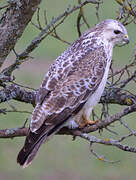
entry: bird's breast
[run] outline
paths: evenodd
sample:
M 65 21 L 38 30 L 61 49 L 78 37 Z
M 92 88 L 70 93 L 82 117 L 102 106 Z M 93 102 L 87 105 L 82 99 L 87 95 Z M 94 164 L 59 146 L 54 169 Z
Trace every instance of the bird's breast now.
M 86 107 L 84 108 L 93 109 L 93 107 L 97 105 L 101 97 L 105 87 L 108 76 L 109 68 L 110 68 L 111 60 L 109 61 L 107 61 L 107 65 L 106 65 L 104 74 L 102 79 L 98 87 L 93 94 L 91 94 L 84 106 Z

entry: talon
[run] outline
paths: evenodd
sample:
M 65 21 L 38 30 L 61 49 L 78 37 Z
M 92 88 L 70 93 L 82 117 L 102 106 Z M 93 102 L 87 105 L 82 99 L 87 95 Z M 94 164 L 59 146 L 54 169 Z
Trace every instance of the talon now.
M 92 125 L 96 124 L 99 120 L 95 120 L 93 121 L 89 120 L 88 123 L 88 125 Z
M 97 123 L 99 121 L 97 120 L 92 121 L 89 119 L 87 119 L 83 114 L 82 117 L 84 121 L 85 123 L 86 121 L 86 125 L 93 125 Z
M 83 128 L 88 125 L 93 125 L 97 123 L 98 121 L 99 120 L 90 121 L 92 120 L 88 119 L 83 115 L 82 116 L 82 122 L 80 122 L 79 128 Z

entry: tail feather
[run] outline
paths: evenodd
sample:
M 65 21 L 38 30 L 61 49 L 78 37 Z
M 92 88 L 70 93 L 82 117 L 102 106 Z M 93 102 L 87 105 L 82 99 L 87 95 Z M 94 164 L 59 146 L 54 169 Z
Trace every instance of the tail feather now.
M 36 155 L 38 151 L 38 150 L 42 144 L 42 143 L 46 141 L 46 134 L 44 138 L 43 136 L 42 139 L 38 140 L 40 141 L 36 143 L 33 148 L 27 151 L 26 152 L 25 147 L 23 148 L 22 149 L 19 153 L 17 158 L 17 162 L 22 166 L 24 167 L 22 168 L 24 168 L 31 164 L 32 161 Z
M 17 159 L 17 163 L 19 163 L 22 167 L 23 165 L 23 168 L 27 167 L 32 161 L 35 157 L 41 145 L 54 135 L 56 133 L 64 126 L 65 122 L 61 122 L 63 123 L 56 125 L 58 126 L 52 126 L 54 125 L 47 126 L 43 124 L 36 132 L 31 132 L 31 131 L 29 132 L 27 137 L 26 138 L 24 146 L 19 153 Z

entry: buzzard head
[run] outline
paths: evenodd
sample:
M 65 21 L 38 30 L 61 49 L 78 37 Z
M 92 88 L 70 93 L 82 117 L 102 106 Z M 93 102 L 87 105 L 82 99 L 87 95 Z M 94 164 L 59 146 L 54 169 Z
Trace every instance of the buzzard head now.
M 128 44 L 129 43 L 129 39 L 127 31 L 125 27 L 119 22 L 115 20 L 109 19 L 108 19 L 104 21 L 97 25 L 97 26 L 101 26 L 102 27 L 103 25 L 102 36 L 104 41 L 108 41 L 108 43 L 110 42 L 113 46 L 121 44 L 126 44 L 126 43 Z

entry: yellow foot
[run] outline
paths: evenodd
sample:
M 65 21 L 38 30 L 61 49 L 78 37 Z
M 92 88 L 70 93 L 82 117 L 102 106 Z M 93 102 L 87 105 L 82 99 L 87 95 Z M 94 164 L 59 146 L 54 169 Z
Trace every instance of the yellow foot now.
M 99 120 L 90 121 L 92 120 L 88 119 L 83 115 L 82 116 L 82 121 L 80 123 L 79 128 L 83 128 L 88 125 L 93 125 L 97 123 L 98 121 Z

